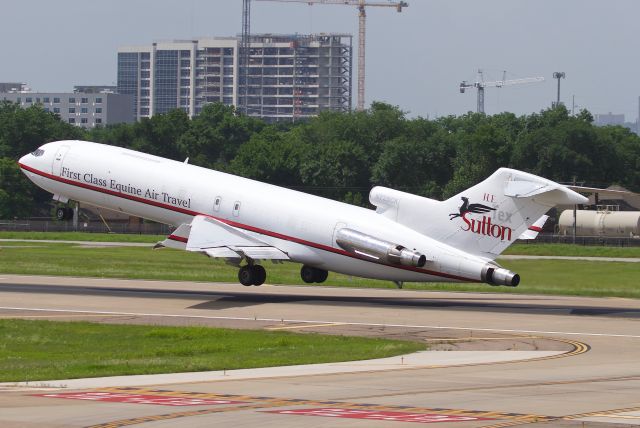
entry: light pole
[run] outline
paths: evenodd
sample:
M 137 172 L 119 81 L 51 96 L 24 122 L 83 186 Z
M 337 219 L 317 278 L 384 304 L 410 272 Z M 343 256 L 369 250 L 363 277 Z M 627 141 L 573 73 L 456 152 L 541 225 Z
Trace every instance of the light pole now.
M 554 107 L 558 107 L 560 104 L 560 80 L 566 77 L 565 72 L 554 72 L 553 74 L 553 78 L 558 80 L 557 89 L 557 100 L 554 106 Z

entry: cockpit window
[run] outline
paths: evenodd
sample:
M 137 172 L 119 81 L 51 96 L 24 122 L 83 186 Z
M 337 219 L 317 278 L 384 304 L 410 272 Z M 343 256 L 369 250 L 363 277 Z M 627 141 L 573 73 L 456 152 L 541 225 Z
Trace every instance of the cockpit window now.
M 43 155 L 44 154 L 44 150 L 40 149 L 37 149 L 31 153 L 33 156 L 38 157 Z

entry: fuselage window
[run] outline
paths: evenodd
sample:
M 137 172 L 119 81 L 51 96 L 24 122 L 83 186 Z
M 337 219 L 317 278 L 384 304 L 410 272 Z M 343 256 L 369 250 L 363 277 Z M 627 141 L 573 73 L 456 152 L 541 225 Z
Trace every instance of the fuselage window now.
M 233 215 L 237 217 L 238 215 L 239 217 L 240 204 L 239 200 L 234 203 Z
M 220 208 L 221 202 L 221 197 L 216 197 L 215 201 L 214 202 L 213 208 L 214 212 L 218 212 Z

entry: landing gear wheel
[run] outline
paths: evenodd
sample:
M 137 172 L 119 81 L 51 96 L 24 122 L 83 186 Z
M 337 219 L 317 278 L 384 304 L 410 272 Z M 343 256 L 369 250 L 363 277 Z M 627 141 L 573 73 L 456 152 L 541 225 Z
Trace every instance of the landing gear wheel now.
M 265 282 L 266 278 L 266 271 L 264 267 L 260 265 L 254 265 L 253 268 L 253 285 L 258 286 L 262 285 Z
M 328 276 L 328 271 L 312 267 L 305 265 L 303 265 L 300 272 L 301 278 L 304 282 L 309 283 L 321 283 L 325 281 Z
M 300 272 L 301 278 L 305 283 L 314 283 L 315 281 L 316 274 L 315 273 L 315 268 L 309 266 L 303 265 Z
M 251 266 L 244 266 L 239 270 L 238 274 L 238 278 L 240 283 L 245 286 L 250 286 L 254 284 L 254 276 L 255 278 L 254 272 Z
M 61 207 L 56 209 L 56 218 L 58 221 L 62 221 L 66 219 L 66 209 Z
M 56 209 L 56 219 L 59 221 L 68 220 L 72 219 L 74 215 L 74 211 L 72 208 L 66 207 L 60 207 Z
M 323 283 L 328 277 L 328 271 L 320 269 L 317 269 L 317 276 L 315 282 L 318 283 Z

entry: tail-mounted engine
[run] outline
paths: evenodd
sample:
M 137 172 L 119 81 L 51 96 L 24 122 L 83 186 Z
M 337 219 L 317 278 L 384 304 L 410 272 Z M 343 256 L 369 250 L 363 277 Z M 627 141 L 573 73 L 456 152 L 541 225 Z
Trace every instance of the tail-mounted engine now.
M 506 286 L 515 287 L 519 284 L 520 280 L 520 276 L 518 274 L 503 268 L 490 264 L 488 264 L 483 267 L 481 274 L 481 280 L 491 285 L 502 285 Z
M 375 259 L 385 263 L 416 267 L 423 267 L 426 263 L 426 256 L 414 250 L 410 250 L 398 244 L 393 243 L 364 234 L 351 229 L 344 228 L 338 231 L 336 237 L 336 241 L 339 246 L 345 250 L 363 256 Z

